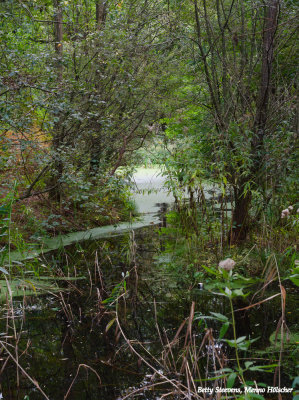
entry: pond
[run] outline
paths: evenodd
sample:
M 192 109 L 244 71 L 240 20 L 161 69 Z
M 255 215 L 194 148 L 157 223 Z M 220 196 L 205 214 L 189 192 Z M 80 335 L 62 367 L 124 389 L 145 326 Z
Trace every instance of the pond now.
M 187 290 L 185 283 L 166 265 L 172 255 L 164 251 L 169 237 L 162 232 L 166 222 L 164 215 L 174 200 L 163 187 L 163 177 L 157 175 L 157 171 L 148 169 L 136 172 L 135 179 L 137 189 L 134 195 L 137 207 L 142 215 L 139 225 L 123 226 L 123 230 L 88 236 L 78 241 L 65 239 L 66 246 L 39 255 L 40 262 L 60 272 L 61 276 L 73 278 L 59 280 L 59 289 L 42 296 L 28 296 L 14 299 L 12 303 L 3 308 L 1 323 L 0 340 L 10 357 L 6 358 L 2 351 L 1 390 L 3 399 L 31 400 L 47 398 L 52 400 L 69 399 L 79 400 L 90 399 L 116 400 L 138 398 L 152 400 L 159 400 L 163 394 L 172 393 L 168 398 L 202 398 L 194 394 L 198 382 L 188 383 L 183 376 L 187 367 L 192 368 L 190 360 L 196 358 L 197 369 L 192 376 L 208 377 L 218 366 L 218 357 L 224 366 L 229 367 L 234 353 L 225 342 L 217 340 L 221 326 L 217 320 L 208 320 L 208 326 L 203 326 L 202 319 L 195 320 L 192 329 L 188 324 L 190 315 L 209 315 L 213 312 L 229 315 L 229 303 L 224 297 L 216 296 L 203 285 L 191 285 Z M 259 339 L 255 344 L 255 362 L 258 358 L 262 364 L 270 359 L 275 363 L 280 352 L 270 339 L 280 318 L 280 296 L 248 312 L 236 313 L 238 337 L 245 336 Z M 288 325 L 291 332 L 296 328 L 296 293 L 291 286 L 288 290 Z M 290 385 L 290 368 L 287 364 L 281 376 L 283 385 Z M 262 371 L 258 373 L 262 381 L 272 385 L 266 373 Z M 286 345 L 285 351 L 292 357 L 294 350 Z M 179 395 L 178 384 L 181 376 L 182 384 L 179 390 L 187 396 Z M 235 304 L 235 308 L 242 308 L 243 304 Z M 253 357 L 244 353 L 242 357 Z

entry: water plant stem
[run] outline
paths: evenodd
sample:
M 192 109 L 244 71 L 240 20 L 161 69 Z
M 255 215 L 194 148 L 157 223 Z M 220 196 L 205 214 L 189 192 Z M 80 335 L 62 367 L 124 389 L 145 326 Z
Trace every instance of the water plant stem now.
M 232 320 L 233 331 L 235 346 L 236 362 L 237 360 L 238 371 L 243 384 L 245 385 L 245 381 L 242 368 L 241 369 L 239 358 L 237 345 L 236 328 L 234 313 L 233 305 L 231 296 L 229 296 L 230 308 L 231 308 Z

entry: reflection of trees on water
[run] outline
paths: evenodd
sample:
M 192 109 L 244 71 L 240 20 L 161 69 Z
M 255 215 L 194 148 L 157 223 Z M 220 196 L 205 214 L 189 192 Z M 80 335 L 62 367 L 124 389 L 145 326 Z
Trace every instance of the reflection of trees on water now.
M 58 312 L 47 313 L 49 300 L 45 299 L 42 309 L 36 314 L 28 314 L 24 328 L 28 334 L 22 334 L 22 348 L 26 348 L 27 338 L 32 342 L 27 354 L 21 360 L 23 366 L 30 365 L 30 373 L 42 385 L 53 400 L 61 399 L 61 394 L 65 394 L 75 375 L 79 364 L 85 363 L 95 369 L 102 379 L 102 387 L 92 372 L 81 369 L 70 396 L 75 400 L 100 398 L 106 400 L 119 396 L 122 388 L 139 385 L 148 371 L 130 351 L 115 324 L 107 331 L 107 326 L 113 317 L 113 309 L 106 308 L 107 314 L 100 313 L 100 299 L 96 292 L 100 291 L 104 300 L 127 272 L 132 270 L 127 281 L 127 293 L 119 303 L 120 323 L 127 337 L 144 357 L 149 357 L 136 342 L 140 342 L 156 358 L 161 359 L 164 348 L 175 336 L 181 324 L 190 315 L 190 304 L 195 300 L 195 312 L 210 316 L 210 311 L 216 311 L 229 316 L 229 307 L 223 299 L 210 293 L 206 290 L 192 289 L 187 290 L 182 281 L 178 282 L 176 276 L 165 266 L 156 264 L 155 259 L 165 248 L 167 237 L 157 234 L 154 226 L 135 231 L 134 242 L 135 255 L 128 260 L 124 249 L 130 248 L 130 240 L 119 237 L 106 240 L 104 248 L 103 241 L 84 243 L 77 253 L 74 246 L 69 249 L 73 256 L 70 260 L 76 267 L 79 276 L 88 268 L 92 271 L 99 270 L 94 268 L 95 253 L 98 252 L 101 276 L 97 273 L 91 271 L 92 291 L 87 281 L 77 281 L 77 290 L 70 291 L 65 297 L 65 303 L 70 305 L 75 318 L 71 321 L 65 317 L 61 307 Z M 266 316 L 271 316 L 273 322 L 277 314 L 272 305 L 267 303 L 259 310 L 244 311 L 235 313 L 237 336 L 250 336 L 252 328 L 257 330 L 252 337 L 258 336 L 263 329 L 262 336 L 267 337 L 271 334 L 266 326 Z M 19 399 L 12 388 L 15 387 L 15 365 L 11 364 L 1 376 L 3 393 L 8 393 L 7 399 Z M 195 320 L 191 331 L 198 349 L 206 332 L 204 324 L 200 327 Z M 178 361 L 183 348 L 186 331 L 186 325 L 179 336 L 178 344 L 173 350 Z M 207 328 L 217 339 L 221 327 L 216 320 L 206 320 Z M 160 203 L 160 229 L 166 227 L 167 203 Z M 22 377 L 19 398 L 23 400 L 25 394 L 33 389 Z M 209 348 L 205 346 L 199 354 L 199 368 L 204 368 L 205 362 Z M 224 358 L 233 357 L 233 351 L 224 344 L 219 350 Z M 242 308 L 248 304 L 235 300 L 234 309 Z M 58 301 L 54 299 L 50 305 L 54 308 L 59 308 Z M 110 257 L 104 263 L 105 250 Z M 229 329 L 227 338 L 233 337 Z M 35 400 L 35 396 L 30 394 L 30 400 Z M 64 263 L 59 263 L 61 269 Z M 254 328 L 259 324 L 261 328 Z

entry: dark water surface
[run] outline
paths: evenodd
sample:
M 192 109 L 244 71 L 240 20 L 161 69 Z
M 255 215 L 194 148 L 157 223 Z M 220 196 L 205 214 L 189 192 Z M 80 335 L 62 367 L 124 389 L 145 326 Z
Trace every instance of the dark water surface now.
M 165 330 L 169 338 L 173 338 L 181 323 L 188 317 L 192 300 L 196 301 L 196 311 L 208 316 L 211 310 L 229 315 L 229 308 L 222 297 L 215 297 L 205 290 L 180 288 L 175 279 L 156 262 L 155 257 L 159 253 L 161 245 L 161 237 L 157 235 L 157 228 L 151 227 L 135 231 L 134 244 L 136 253 L 135 262 L 128 260 L 128 247 L 132 246 L 132 237 L 112 238 L 107 241 L 89 242 L 66 249 L 64 255 L 53 254 L 48 257 L 48 261 L 64 270 L 66 264 L 76 266 L 76 271 L 79 276 L 86 275 L 88 269 L 88 279 L 70 283 L 76 287 L 61 294 L 27 298 L 24 311 L 21 301 L 14 301 L 16 329 L 20 332 L 19 351 L 19 362 L 23 369 L 38 382 L 49 398 L 54 400 L 63 399 L 71 386 L 79 366 L 81 366 L 69 394 L 68 399 L 92 399 L 115 400 L 124 396 L 127 388 L 135 388 L 149 381 L 152 371 L 141 363 L 137 356 L 132 353 L 119 333 L 115 322 L 106 333 L 107 326 L 114 317 L 115 306 L 111 304 L 111 314 L 104 315 L 98 297 L 98 293 L 107 294 L 122 280 L 127 271 L 131 268 L 127 283 L 125 301 L 121 300 L 118 310 L 122 327 L 129 339 L 142 342 L 148 351 L 158 357 L 163 351 L 156 328 L 156 320 L 161 329 Z M 269 338 L 280 317 L 280 298 L 262 306 L 257 310 L 237 320 L 238 336 L 244 335 L 261 338 L 256 344 L 257 350 L 269 346 Z M 42 399 L 43 397 L 31 382 L 20 374 L 20 389 L 16 387 L 16 364 L 9 361 L 1 376 L 1 386 L 4 399 Z M 159 391 L 153 393 L 149 391 L 138 397 L 144 399 L 160 399 Z M 288 310 L 296 310 L 295 295 L 288 294 Z M 291 313 L 287 318 L 290 329 L 296 325 L 295 315 Z M 101 278 L 95 266 L 96 252 L 100 263 Z M 218 327 L 212 321 L 211 326 L 217 331 Z M 156 302 L 157 315 L 155 318 L 154 301 Z M 134 265 L 138 266 L 135 274 Z M 28 345 L 28 350 L 21 354 Z M 290 383 L 285 376 L 286 384 Z
M 173 339 L 182 322 L 188 318 L 192 301 L 195 301 L 195 311 L 207 316 L 211 311 L 229 315 L 229 305 L 224 298 L 196 286 L 189 288 L 163 265 L 163 256 L 166 260 L 168 256 L 161 252 L 168 239 L 160 234 L 158 226 L 148 226 L 120 236 L 74 244 L 60 251 L 48 253 L 43 262 L 68 275 L 86 278 L 62 283 L 64 291 L 37 297 L 14 300 L 14 319 L 2 311 L 1 332 L 13 333 L 13 325 L 19 335 L 18 352 L 15 348 L 15 341 L 10 338 L 0 337 L 7 345 L 13 357 L 17 358 L 22 369 L 36 381 L 51 400 L 69 399 L 78 400 L 92 399 L 113 400 L 122 399 L 128 392 L 152 383 L 153 371 L 132 351 L 122 335 L 115 319 L 116 304 L 115 299 L 120 296 L 118 303 L 118 316 L 121 328 L 133 347 L 161 373 L 168 373 L 159 363 L 165 344 Z M 269 338 L 275 329 L 281 315 L 281 301 L 278 297 L 246 313 L 236 313 L 237 336 L 260 337 L 254 344 L 255 357 L 277 359 L 278 350 L 273 351 Z M 18 369 L 11 357 L 5 365 L 2 357 L 1 386 L 0 392 L 5 400 L 35 400 L 44 398 L 35 385 Z M 287 322 L 291 332 L 298 330 L 295 312 L 297 298 L 294 290 L 291 286 L 287 291 Z M 144 390 L 135 398 L 157 400 L 170 389 L 159 385 L 156 390 Z M 193 330 L 199 347 L 205 332 L 196 321 Z M 286 362 L 282 376 L 283 385 L 291 385 L 288 375 L 294 373 Z M 273 375 L 260 373 L 259 380 L 273 385 Z M 222 343 L 222 349 L 228 360 L 234 357 L 234 353 Z M 213 328 L 216 338 L 220 327 L 215 321 L 210 320 L 208 328 Z M 204 372 L 206 367 L 204 361 L 200 367 Z M 294 350 L 286 350 L 289 358 Z M 235 308 L 241 308 L 243 304 L 235 304 Z M 124 279 L 129 271 L 125 288 Z M 206 346 L 203 350 L 207 354 L 209 350 Z M 165 209 L 165 204 L 159 207 Z M 270 362 L 259 361 L 266 364 Z

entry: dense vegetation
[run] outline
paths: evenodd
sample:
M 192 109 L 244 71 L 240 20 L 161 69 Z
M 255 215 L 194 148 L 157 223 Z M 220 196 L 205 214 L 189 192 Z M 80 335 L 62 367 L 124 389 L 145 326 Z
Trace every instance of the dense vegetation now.
M 278 217 L 286 194 L 291 205 L 295 200 L 296 160 L 295 153 L 298 125 L 296 102 L 296 6 L 291 2 L 274 1 L 263 5 L 258 2 L 216 2 L 212 5 L 180 2 L 121 2 L 116 4 L 105 2 L 71 2 L 55 1 L 21 2 L 5 1 L 1 6 L 1 107 L 2 175 L 8 187 L 14 177 L 18 185 L 18 199 L 34 199 L 38 193 L 51 202 L 60 204 L 60 213 L 79 204 L 86 210 L 104 207 L 105 211 L 112 206 L 99 203 L 98 194 L 113 196 L 119 183 L 115 173 L 119 166 L 136 164 L 135 151 L 156 137 L 171 142 L 170 162 L 178 181 L 196 188 L 199 181 L 209 178 L 221 183 L 225 191 L 232 188 L 235 204 L 231 240 L 236 241 L 246 238 L 250 223 L 249 212 L 255 206 L 255 217 L 270 209 Z
M 176 204 L 165 218 L 168 227 L 162 227 L 159 234 L 168 238 L 160 253 L 160 263 L 174 278 L 177 285 L 186 289 L 207 282 L 206 289 L 225 297 L 229 311 L 226 315 L 215 313 L 209 317 L 217 326 L 220 341 L 229 332 L 232 338 L 226 344 L 235 350 L 235 365 L 225 369 L 222 362 L 215 366 L 228 388 L 237 383 L 247 385 L 246 373 L 273 371 L 275 383 L 283 386 L 283 378 L 295 383 L 294 354 L 291 350 L 287 360 L 287 372 L 280 373 L 283 344 L 288 331 L 285 315 L 287 291 L 282 281 L 298 286 L 298 256 L 296 242 L 299 224 L 298 171 L 298 142 L 299 122 L 297 84 L 297 53 L 298 4 L 291 0 L 189 0 L 118 0 L 1 0 L 0 5 L 0 165 L 1 187 L 0 191 L 1 271 L 6 281 L 23 273 L 21 264 L 11 265 L 11 250 L 23 251 L 34 243 L 41 243 L 60 234 L 131 220 L 137 215 L 130 197 L 131 178 L 135 167 L 145 164 L 159 166 Z M 247 351 L 253 340 L 239 333 L 233 309 L 252 309 L 252 304 L 266 301 L 252 298 L 249 306 L 247 298 L 257 284 L 263 292 L 276 281 L 281 300 L 281 318 L 273 330 L 281 341 L 279 360 L 259 367 L 248 362 L 242 368 L 239 354 Z M 191 350 L 191 327 L 193 319 L 208 328 L 204 316 L 195 313 L 192 302 L 188 326 L 181 325 L 178 332 L 186 330 L 183 362 L 174 372 L 188 380 L 199 379 Z M 126 287 L 126 274 L 122 283 L 100 297 L 103 309 L 123 297 Z M 134 240 L 127 247 L 129 264 L 137 268 Z M 40 260 L 36 259 L 26 268 L 39 276 Z M 3 354 L 13 359 L 6 344 L 1 341 Z M 171 372 L 170 347 L 164 361 Z M 108 329 L 117 322 L 122 333 L 117 312 Z M 193 398 L 180 387 L 182 398 Z M 188 361 L 196 371 L 186 372 Z M 213 196 L 207 195 L 207 189 L 214 187 Z M 211 346 L 213 336 L 204 336 Z M 233 273 L 236 261 L 239 270 Z

